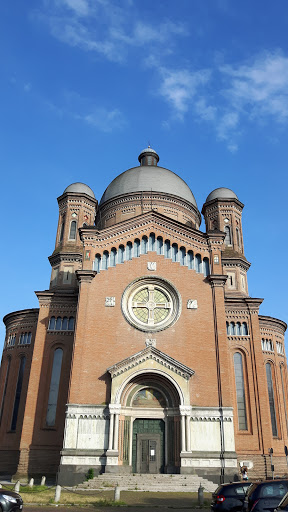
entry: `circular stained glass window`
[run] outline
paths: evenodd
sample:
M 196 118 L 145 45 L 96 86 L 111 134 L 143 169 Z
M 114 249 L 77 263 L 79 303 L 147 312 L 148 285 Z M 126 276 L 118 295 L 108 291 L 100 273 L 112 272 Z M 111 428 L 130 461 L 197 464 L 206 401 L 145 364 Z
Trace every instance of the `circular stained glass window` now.
M 145 331 L 154 331 L 161 330 L 166 328 L 176 321 L 180 313 L 180 298 L 177 292 L 171 284 L 166 281 L 155 278 L 144 278 L 132 283 L 124 292 L 122 300 L 122 309 L 126 318 L 133 326 Z

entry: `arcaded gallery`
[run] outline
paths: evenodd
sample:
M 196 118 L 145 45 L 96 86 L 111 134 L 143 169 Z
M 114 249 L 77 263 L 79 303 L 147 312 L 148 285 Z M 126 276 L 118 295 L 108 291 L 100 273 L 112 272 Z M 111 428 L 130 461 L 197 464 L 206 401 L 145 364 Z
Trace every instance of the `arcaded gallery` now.
M 195 474 L 215 481 L 237 479 L 240 464 L 248 467 L 250 477 L 266 477 L 271 475 L 269 452 L 273 447 L 273 462 L 277 476 L 288 472 L 284 448 L 288 445 L 287 390 L 287 370 L 284 344 L 285 322 L 258 313 L 263 299 L 249 296 L 247 275 L 250 265 L 244 254 L 245 235 L 242 231 L 243 198 L 229 188 L 219 188 L 210 192 L 202 208 L 205 226 L 200 229 L 201 215 L 192 191 L 179 175 L 159 165 L 159 155 L 149 146 L 138 157 L 139 165 L 119 174 L 108 186 L 99 202 L 89 186 L 80 182 L 69 185 L 58 198 L 59 217 L 54 250 L 49 258 L 52 269 L 46 290 L 36 291 L 40 307 L 8 313 L 4 318 L 6 334 L 0 373 L 0 474 L 21 478 L 38 475 L 57 475 L 60 485 L 73 485 L 84 480 L 88 470 L 93 468 L 95 473 L 144 473 Z

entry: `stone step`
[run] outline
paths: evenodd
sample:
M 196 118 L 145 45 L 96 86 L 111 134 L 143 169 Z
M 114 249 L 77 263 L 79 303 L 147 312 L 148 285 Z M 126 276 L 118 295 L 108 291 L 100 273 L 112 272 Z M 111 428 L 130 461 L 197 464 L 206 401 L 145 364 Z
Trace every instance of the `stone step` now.
M 158 492 L 164 492 L 171 489 L 174 492 L 196 492 L 201 484 L 206 492 L 213 492 L 217 486 L 214 482 L 208 480 L 197 475 L 169 475 L 165 474 L 153 475 L 149 474 L 141 475 L 124 475 L 102 474 L 88 481 L 78 485 L 77 489 L 96 490 L 100 490 L 112 488 L 117 486 L 124 490 L 132 490 Z

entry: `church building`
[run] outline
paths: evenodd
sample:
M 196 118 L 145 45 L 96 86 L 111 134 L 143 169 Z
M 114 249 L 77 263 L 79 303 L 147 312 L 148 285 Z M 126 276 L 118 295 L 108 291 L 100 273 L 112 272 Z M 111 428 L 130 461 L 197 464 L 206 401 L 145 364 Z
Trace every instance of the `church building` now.
M 250 478 L 271 476 L 270 453 L 273 448 L 273 462 L 276 476 L 287 473 L 285 447 L 288 443 L 287 390 L 287 369 L 284 345 L 285 322 L 258 312 L 263 299 L 249 296 L 247 274 L 250 264 L 245 257 L 242 226 L 243 204 L 234 192 L 227 188 L 218 188 L 210 192 L 202 208 L 206 228 L 200 231 L 201 215 L 192 191 L 177 174 L 158 165 L 159 155 L 149 146 L 138 156 L 139 166 L 126 170 L 111 182 L 98 203 L 91 188 L 81 182 L 70 184 L 58 198 L 59 216 L 55 247 L 49 259 L 52 268 L 50 284 L 46 290 L 36 291 L 40 307 L 8 313 L 4 318 L 6 333 L 0 372 L 0 474 L 23 478 L 46 475 L 57 476 L 59 485 L 73 485 L 83 481 L 90 468 L 96 473 L 142 473 L 196 474 L 217 482 L 239 478 L 239 466 L 247 465 Z

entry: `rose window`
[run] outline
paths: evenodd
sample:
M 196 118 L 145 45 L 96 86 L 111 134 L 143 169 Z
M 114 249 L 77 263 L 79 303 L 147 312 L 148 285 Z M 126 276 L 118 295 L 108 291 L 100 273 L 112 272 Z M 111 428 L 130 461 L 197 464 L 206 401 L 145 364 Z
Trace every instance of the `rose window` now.
M 136 327 L 145 331 L 152 331 L 165 329 L 178 318 L 180 311 L 179 307 L 180 303 L 180 299 L 175 289 L 166 281 L 153 278 L 138 280 L 130 285 L 124 292 L 122 300 L 122 309 L 126 319 Z

